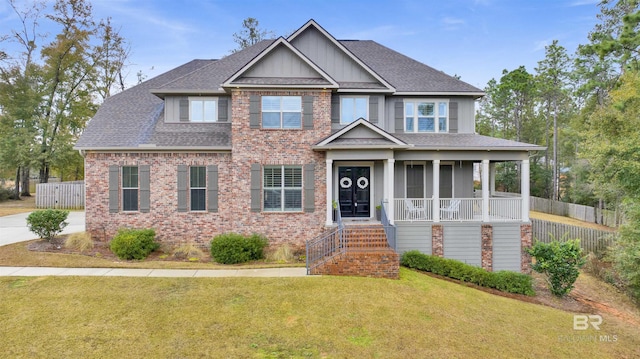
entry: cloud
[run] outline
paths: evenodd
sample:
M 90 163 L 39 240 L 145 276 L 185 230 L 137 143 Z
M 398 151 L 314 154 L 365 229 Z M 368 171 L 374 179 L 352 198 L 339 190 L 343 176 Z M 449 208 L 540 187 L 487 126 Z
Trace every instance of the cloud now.
M 599 3 L 600 3 L 601 0 L 576 0 L 567 5 L 570 7 L 574 7 L 590 5 L 595 5 Z
M 545 49 L 551 42 L 550 40 L 540 40 L 534 42 L 534 47 L 532 51 L 533 52 L 544 51 Z
M 461 26 L 466 24 L 466 21 L 462 19 L 450 17 L 445 17 L 440 21 L 443 25 L 445 30 L 456 30 L 460 28 Z

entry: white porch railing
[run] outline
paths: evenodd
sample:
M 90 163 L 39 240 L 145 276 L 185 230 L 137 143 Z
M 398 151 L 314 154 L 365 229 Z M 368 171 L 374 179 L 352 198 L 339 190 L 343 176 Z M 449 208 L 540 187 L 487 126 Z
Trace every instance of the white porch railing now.
M 440 222 L 479 222 L 483 221 L 483 198 L 447 198 L 439 200 Z M 394 220 L 397 222 L 401 221 L 410 222 L 418 221 L 427 222 L 433 222 L 433 199 L 429 198 L 396 198 L 395 203 Z M 487 218 L 491 221 L 522 221 L 522 198 L 489 198 L 489 211 Z
M 492 221 L 522 221 L 522 198 L 513 198 L 489 198 L 489 216 Z

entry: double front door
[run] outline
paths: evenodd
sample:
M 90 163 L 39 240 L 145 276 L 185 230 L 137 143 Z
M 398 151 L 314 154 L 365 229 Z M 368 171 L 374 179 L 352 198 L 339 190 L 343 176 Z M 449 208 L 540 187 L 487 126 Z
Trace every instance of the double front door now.
M 370 167 L 348 166 L 350 167 L 338 167 L 338 191 L 339 203 L 342 217 L 371 217 L 370 201 L 371 195 Z

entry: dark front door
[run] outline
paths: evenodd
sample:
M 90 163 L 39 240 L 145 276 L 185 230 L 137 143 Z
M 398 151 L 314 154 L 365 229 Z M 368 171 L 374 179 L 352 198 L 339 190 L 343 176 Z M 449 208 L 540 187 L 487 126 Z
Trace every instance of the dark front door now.
M 338 172 L 339 200 L 340 209 L 342 217 L 370 217 L 370 190 L 371 186 L 370 179 L 370 167 L 339 167 Z

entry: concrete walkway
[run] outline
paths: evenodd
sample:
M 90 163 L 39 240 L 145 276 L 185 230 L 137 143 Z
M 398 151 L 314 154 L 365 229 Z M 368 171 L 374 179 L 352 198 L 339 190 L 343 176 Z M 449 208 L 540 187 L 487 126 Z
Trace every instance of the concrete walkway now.
M 38 236 L 31 232 L 27 227 L 26 219 L 30 213 L 21 213 L 23 214 L 18 214 L 0 217 L 0 246 L 36 239 Z M 70 211 L 67 220 L 68 224 L 63 231 L 62 234 L 67 234 L 85 231 L 85 211 Z
M 302 277 L 306 276 L 306 268 L 302 267 L 284 268 L 246 269 L 242 269 L 204 270 L 200 269 L 194 270 L 172 269 L 138 269 L 116 268 L 68 268 L 46 267 L 0 267 L 0 276 L 29 277 L 34 276 L 38 277 L 43 276 L 87 276 L 110 277 Z

